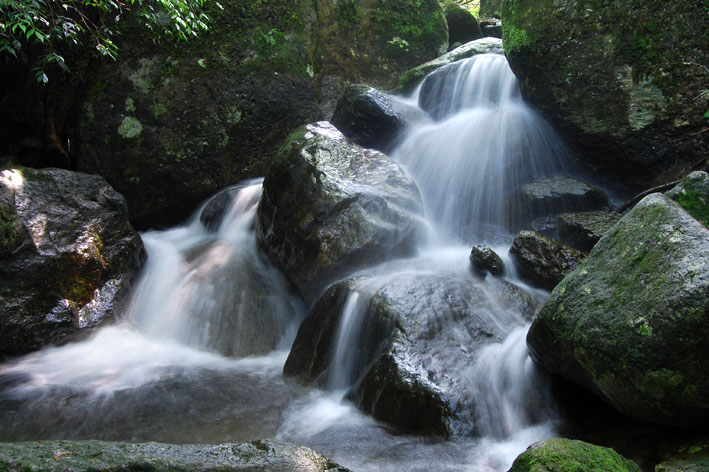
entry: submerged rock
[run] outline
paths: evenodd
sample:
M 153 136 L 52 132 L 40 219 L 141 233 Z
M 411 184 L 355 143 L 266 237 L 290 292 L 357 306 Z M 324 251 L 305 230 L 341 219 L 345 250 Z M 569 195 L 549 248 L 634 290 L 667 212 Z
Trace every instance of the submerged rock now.
M 351 388 L 349 396 L 361 409 L 408 432 L 430 435 L 468 434 L 477 428 L 474 417 L 474 398 L 461 371 L 471 367 L 483 347 L 493 342 L 501 341 L 511 329 L 524 323 L 524 318 L 534 313 L 534 303 L 529 294 L 500 278 L 488 278 L 476 283 L 470 274 L 463 277 L 448 273 L 402 271 L 376 278 L 356 278 L 343 281 L 331 286 L 314 306 L 301 325 L 284 369 L 284 375 L 295 376 L 331 388 Z
M 603 447 L 576 440 L 561 438 L 543 440 L 533 444 L 515 460 L 509 472 L 564 472 L 568 471 L 581 472 L 641 472 L 640 467 L 632 461 L 623 457 L 610 448 Z
M 431 119 L 420 108 L 403 102 L 395 97 L 383 93 L 366 85 L 351 85 L 339 100 L 331 121 L 344 135 L 361 146 L 387 152 L 395 142 L 399 134 L 414 123 Z
M 326 284 L 350 271 L 385 260 L 412 254 L 418 233 L 418 221 L 423 212 L 420 196 L 414 183 L 399 166 L 382 153 L 353 144 L 327 121 L 303 126 L 289 137 L 272 163 L 263 183 L 263 193 L 258 212 L 258 239 L 276 266 L 283 271 L 308 302 L 312 304 Z
M 564 213 L 558 217 L 558 229 L 559 239 L 563 242 L 583 252 L 589 252 L 602 236 L 620 219 L 622 215 L 615 212 L 599 211 L 593 212 Z
M 467 10 L 462 7 L 452 0 L 443 0 L 441 3 L 448 26 L 449 36 L 449 44 L 452 45 L 456 43 L 467 43 L 482 37 L 480 27 L 475 17 Z
M 696 171 L 685 177 L 681 183 L 666 193 L 666 195 L 675 201 L 692 216 L 706 226 L 709 226 L 709 174 L 701 171 Z
M 504 272 L 504 264 L 499 256 L 489 247 L 482 245 L 477 245 L 472 248 L 470 256 L 470 260 L 473 268 L 476 273 L 483 276 L 488 272 L 495 276 L 501 276 Z
M 77 472 L 142 471 L 213 471 L 217 470 L 244 471 L 318 472 L 343 471 L 347 470 L 312 450 L 305 447 L 272 440 L 258 440 L 240 444 L 196 445 L 185 444 L 137 443 L 101 441 L 55 441 L 0 443 L 0 469 L 11 471 L 30 470 L 38 472 L 69 471 Z
M 706 368 L 706 353 L 709 349 L 709 230 L 663 194 L 652 194 L 644 199 L 615 225 L 595 246 L 583 264 L 565 278 L 555 289 L 530 328 L 527 339 L 531 357 L 544 367 L 585 387 L 628 416 L 649 422 L 672 426 L 704 428 L 709 417 L 709 374 Z
M 3 170 L 0 174 L 0 305 L 0 352 L 16 354 L 28 352 L 77 334 L 112 319 L 119 311 L 145 256 L 141 239 L 129 223 L 125 200 L 106 183 L 101 177 L 63 170 L 39 170 L 20 168 Z
M 515 238 L 510 249 L 510 254 L 520 277 L 539 287 L 551 290 L 584 259 L 584 255 L 571 247 L 553 239 L 532 231 L 521 231 Z

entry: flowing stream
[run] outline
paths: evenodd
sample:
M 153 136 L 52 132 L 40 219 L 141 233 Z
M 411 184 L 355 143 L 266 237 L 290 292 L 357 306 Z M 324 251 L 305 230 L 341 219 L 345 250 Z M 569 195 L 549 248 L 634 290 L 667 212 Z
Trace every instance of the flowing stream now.
M 0 441 L 64 438 L 191 443 L 239 442 L 270 437 L 307 445 L 354 470 L 445 470 L 504 471 L 530 443 L 554 435 L 554 416 L 546 396 L 546 384 L 527 355 L 525 340 L 528 322 L 520 313 L 497 307 L 498 290 L 471 274 L 468 259 L 471 244 L 485 242 L 505 258 L 512 238 L 507 228 L 509 193 L 524 182 L 562 170 L 563 148 L 550 127 L 522 102 L 516 82 L 503 55 L 480 55 L 443 68 L 409 100 L 422 104 L 435 120 L 412 127 L 391 155 L 414 178 L 420 189 L 433 235 L 421 240 L 419 254 L 411 259 L 390 262 L 359 272 L 360 280 L 345 303 L 324 391 L 283 379 L 281 371 L 305 309 L 284 278 L 257 248 L 253 227 L 262 182 L 250 181 L 228 190 L 233 201 L 216 231 L 208 231 L 196 216 L 181 228 L 142 234 L 149 257 L 122 324 L 100 329 L 92 338 L 59 347 L 50 347 L 0 365 Z M 475 434 L 460 434 L 447 441 L 404 435 L 358 411 L 343 395 L 359 376 L 349 348 L 358 342 L 361 316 L 374 292 L 409 274 L 442 273 L 466 283 L 477 284 L 490 301 L 484 315 L 502 336 L 482 347 L 473 360 L 451 349 L 448 362 L 464 401 L 461 415 L 475 425 Z M 519 282 L 508 259 L 506 280 L 528 291 L 537 302 L 547 295 Z M 447 341 L 465 345 L 467 334 L 453 329 Z

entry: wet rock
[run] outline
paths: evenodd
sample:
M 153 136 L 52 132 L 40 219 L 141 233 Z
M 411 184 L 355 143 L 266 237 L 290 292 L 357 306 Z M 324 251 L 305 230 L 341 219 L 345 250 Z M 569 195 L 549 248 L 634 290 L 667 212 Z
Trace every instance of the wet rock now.
M 227 470 L 263 470 L 288 472 L 292 471 L 307 472 L 343 471 L 347 470 L 312 450 L 305 447 L 272 440 L 258 440 L 240 444 L 196 445 L 183 444 L 139 443 L 96 441 L 48 441 L 5 443 L 0 444 L 0 467 L 4 470 L 31 470 L 41 472 L 63 471 L 86 472 L 130 471 L 202 471 Z
M 555 438 L 538 442 L 533 444 L 515 460 L 509 472 L 564 472 L 568 470 L 579 472 L 641 472 L 640 467 L 634 462 L 623 457 L 612 449 L 595 445 L 580 441 L 562 438 Z
M 480 27 L 475 17 L 468 11 L 452 0 L 443 0 L 441 3 L 448 26 L 449 36 L 449 44 L 452 45 L 456 43 L 467 43 L 482 37 Z
M 346 280 L 331 286 L 313 307 L 301 326 L 283 372 L 333 389 L 351 386 L 349 397 L 363 410 L 408 432 L 430 435 L 470 434 L 476 427 L 473 417 L 474 397 L 456 372 L 473 364 L 481 348 L 492 342 L 501 341 L 511 328 L 523 324 L 525 317 L 534 313 L 534 302 L 529 294 L 502 279 L 489 278 L 477 283 L 471 274 L 459 275 L 448 273 L 400 271 L 380 278 L 358 278 Z M 343 322 L 347 326 L 347 335 L 339 334 Z M 338 340 L 344 337 L 349 345 L 338 346 Z
M 535 286 L 551 290 L 585 258 L 582 253 L 560 242 L 535 232 L 525 230 L 517 234 L 510 249 L 510 254 L 520 276 Z
M 593 212 L 565 213 L 559 216 L 558 221 L 558 229 L 559 239 L 572 247 L 584 252 L 589 252 L 598 241 L 621 217 L 620 213 L 601 211 Z
M 414 123 L 429 119 L 425 112 L 416 107 L 366 85 L 351 85 L 339 100 L 331 121 L 344 135 L 361 146 L 387 152 L 399 134 Z
M 666 448 L 662 453 L 662 460 L 654 468 L 655 472 L 701 472 L 709 470 L 709 438 L 705 437 L 696 439 L 692 441 L 684 441 L 684 444 L 676 445 Z
M 437 58 L 409 70 L 401 76 L 395 91 L 404 94 L 412 92 L 421 81 L 430 73 L 439 68 L 465 58 L 474 56 L 478 54 L 491 53 L 503 54 L 502 44 L 502 40 L 495 38 L 482 38 L 465 44 Z
M 482 33 L 484 37 L 489 37 L 502 38 L 502 24 L 500 20 L 492 18 L 494 19 L 488 19 L 480 21 L 480 28 Z
M 0 351 L 15 354 L 28 352 L 88 330 L 113 318 L 118 313 L 144 258 L 143 242 L 129 223 L 125 200 L 100 177 L 63 170 L 38 170 L 19 168 L 3 170 L 0 174 L 0 318 Z
M 585 387 L 628 416 L 649 422 L 665 425 L 704 428 L 709 417 L 709 376 L 705 367 L 709 336 L 709 230 L 663 194 L 653 194 L 645 198 L 602 237 L 583 264 L 565 278 L 555 289 L 530 328 L 527 340 L 532 358 L 544 367 Z
M 635 184 L 639 190 L 652 187 L 651 180 L 657 174 L 672 167 L 695 163 L 706 158 L 706 123 L 707 97 L 697 98 L 701 90 L 706 89 L 707 71 L 699 64 L 705 64 L 709 34 L 702 15 L 697 15 L 697 2 L 693 0 L 635 2 L 631 5 L 617 2 L 560 2 L 553 0 L 513 0 L 504 2 L 502 10 L 503 36 L 506 54 L 527 98 L 538 107 L 566 139 L 581 151 L 580 156 L 588 165 L 626 187 Z M 673 18 L 670 23 L 662 18 Z
M 695 171 L 685 177 L 681 183 L 666 193 L 666 195 L 675 201 L 692 216 L 701 222 L 706 226 L 709 226 L 709 174 L 701 171 Z
M 217 230 L 226 212 L 232 203 L 235 196 L 238 192 L 238 188 L 230 188 L 222 191 L 210 199 L 200 214 L 200 221 L 208 230 L 213 231 Z
M 418 221 L 423 211 L 420 196 L 414 183 L 399 166 L 382 153 L 354 145 L 327 121 L 303 126 L 289 137 L 274 160 L 264 180 L 262 196 L 258 212 L 258 239 L 276 266 L 282 270 L 309 303 L 313 302 L 328 283 L 350 271 L 386 260 L 411 254 L 418 234 Z
M 521 187 L 513 197 L 510 213 L 508 217 L 509 222 L 508 226 L 513 230 L 530 228 L 532 220 L 538 218 L 552 216 L 552 220 L 556 221 L 556 216 L 562 213 L 577 211 L 585 211 L 602 209 L 608 207 L 608 199 L 604 192 L 580 180 L 566 176 L 552 176 L 540 178 Z
M 489 247 L 482 245 L 476 245 L 471 249 L 470 260 L 474 271 L 479 275 L 484 276 L 488 272 L 495 276 L 501 276 L 504 272 L 504 264 L 501 258 Z

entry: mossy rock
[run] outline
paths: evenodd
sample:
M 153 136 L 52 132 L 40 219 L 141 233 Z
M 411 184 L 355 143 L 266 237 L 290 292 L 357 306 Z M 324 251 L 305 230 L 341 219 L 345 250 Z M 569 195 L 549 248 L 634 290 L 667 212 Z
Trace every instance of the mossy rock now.
M 676 165 L 693 164 L 705 157 L 707 146 L 705 128 L 709 97 L 704 92 L 709 75 L 706 67 L 709 41 L 709 34 L 700 2 L 696 0 L 656 0 L 561 2 L 550 0 L 503 0 L 502 11 L 504 47 L 512 69 L 520 80 L 524 94 L 580 152 L 580 157 L 591 167 L 622 184 L 648 188 L 653 176 Z
M 696 171 L 685 177 L 681 183 L 666 193 L 666 195 L 674 200 L 691 215 L 706 226 L 709 226 L 709 174 L 701 171 Z
M 655 472 L 703 472 L 709 470 L 709 437 L 697 438 L 691 441 L 685 441 L 681 444 L 676 444 L 670 447 L 666 447 L 662 454 L 662 460 L 654 468 Z
M 443 0 L 441 3 L 448 26 L 449 36 L 449 43 L 451 46 L 457 43 L 466 43 L 482 37 L 482 33 L 476 18 L 468 11 L 452 0 Z
M 641 472 L 640 467 L 634 462 L 623 457 L 612 449 L 591 444 L 576 440 L 560 438 L 546 440 L 533 444 L 515 460 L 509 472 Z

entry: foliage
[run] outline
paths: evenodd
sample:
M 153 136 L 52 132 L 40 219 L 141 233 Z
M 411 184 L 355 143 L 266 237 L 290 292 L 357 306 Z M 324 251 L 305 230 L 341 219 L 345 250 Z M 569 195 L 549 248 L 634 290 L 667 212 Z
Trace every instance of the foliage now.
M 478 18 L 480 10 L 480 0 L 454 0 L 457 4 L 465 9 L 471 13 L 477 18 Z
M 31 64 L 38 82 L 45 83 L 49 80 L 47 74 L 48 66 L 55 64 L 65 71 L 69 71 L 63 52 L 67 46 L 76 46 L 91 42 L 100 54 L 115 59 L 119 49 L 113 39 L 117 36 L 120 20 L 130 11 L 135 10 L 145 26 L 154 33 L 157 39 L 165 38 L 183 42 L 208 28 L 208 18 L 201 10 L 205 0 L 0 0 L 0 54 L 7 54 Z

